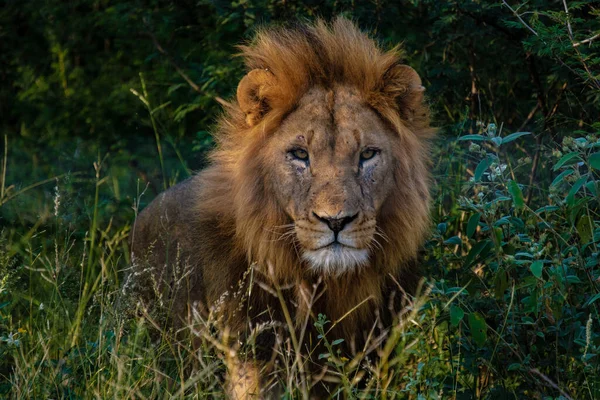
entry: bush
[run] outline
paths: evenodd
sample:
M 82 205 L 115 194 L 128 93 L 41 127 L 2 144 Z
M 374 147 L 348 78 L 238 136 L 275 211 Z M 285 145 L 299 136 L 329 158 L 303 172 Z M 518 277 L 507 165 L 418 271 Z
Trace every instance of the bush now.
M 435 174 L 432 236 L 423 250 L 427 280 L 420 295 L 409 304 L 382 344 L 380 363 L 368 358 L 345 359 L 336 351 L 343 338 L 327 337 L 330 322 L 325 315 L 314 321 L 327 351 L 309 356 L 328 364 L 339 382 L 332 396 L 371 398 L 600 398 L 598 307 L 600 303 L 598 253 L 600 218 L 598 214 L 600 155 L 599 12 L 591 3 L 535 0 L 519 5 L 506 2 L 347 2 L 199 1 L 84 2 L 41 1 L 7 2 L 0 12 L 0 107 L 2 134 L 0 173 L 0 396 L 19 398 L 105 398 L 222 397 L 222 377 L 228 361 L 223 335 L 215 331 L 211 321 L 201 321 L 203 328 L 178 338 L 164 326 L 157 331 L 150 317 L 124 318 L 117 300 L 129 261 L 128 236 L 136 211 L 162 190 L 204 165 L 204 156 L 213 144 L 208 129 L 220 109 L 215 99 L 230 97 L 243 70 L 232 48 L 261 23 L 283 23 L 292 18 L 349 14 L 390 44 L 404 40 L 407 61 L 422 74 L 440 131 L 433 155 Z M 305 386 L 291 344 L 285 342 L 275 376 L 286 398 L 301 397 Z M 199 343 L 199 352 L 190 348 L 191 339 Z

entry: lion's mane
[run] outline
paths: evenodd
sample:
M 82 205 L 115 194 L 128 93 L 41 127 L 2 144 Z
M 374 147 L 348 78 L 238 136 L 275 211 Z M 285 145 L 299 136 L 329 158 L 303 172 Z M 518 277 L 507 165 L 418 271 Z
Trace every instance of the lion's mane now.
M 328 282 L 328 290 L 348 299 L 346 284 L 352 285 L 352 293 L 365 297 L 369 294 L 379 299 L 381 295 L 381 277 L 388 272 L 397 275 L 416 254 L 429 225 L 428 210 L 428 140 L 434 132 L 429 125 L 429 112 L 426 105 L 418 103 L 409 116 L 403 109 L 401 96 L 407 89 L 410 77 L 389 77 L 401 59 L 401 52 L 397 47 L 384 53 L 374 41 L 361 32 L 348 20 L 339 18 L 330 25 L 323 22 L 291 28 L 267 29 L 259 31 L 253 43 L 241 47 L 241 54 L 249 70 L 262 69 L 270 71 L 277 79 L 277 85 L 266 89 L 261 95 L 269 99 L 270 108 L 261 122 L 251 128 L 246 124 L 245 115 L 236 102 L 227 107 L 218 129 L 218 148 L 212 155 L 214 178 L 211 182 L 218 187 L 203 189 L 207 193 L 223 193 L 234 201 L 231 209 L 222 210 L 220 214 L 231 214 L 234 218 L 236 245 L 245 252 L 249 261 L 270 269 L 268 273 L 280 283 L 299 281 L 305 273 L 294 250 L 289 244 L 273 240 L 273 228 L 289 223 L 285 214 L 276 203 L 272 194 L 277 188 L 267 186 L 265 177 L 269 174 L 269 161 L 261 158 L 261 146 L 265 136 L 271 133 L 307 90 L 314 85 L 330 87 L 336 84 L 347 84 L 359 89 L 365 101 L 402 136 L 402 147 L 394 150 L 398 156 L 395 173 L 396 190 L 384 206 L 378 222 L 386 237 L 378 254 L 378 268 L 359 277 L 345 277 Z M 211 199 L 200 199 L 198 206 L 201 213 L 208 208 L 220 209 L 225 202 L 218 195 Z
M 326 294 L 314 306 L 334 320 L 368 297 L 374 305 L 360 307 L 345 319 L 340 334 L 355 333 L 360 324 L 374 317 L 374 309 L 383 305 L 385 295 L 398 283 L 409 291 L 418 278 L 418 273 L 411 266 L 429 226 L 428 143 L 434 131 L 429 125 L 429 110 L 422 101 L 413 102 L 408 94 L 413 75 L 401 68 L 401 52 L 398 47 L 385 52 L 350 21 L 339 18 L 329 24 L 319 20 L 315 23 L 283 28 L 266 28 L 259 31 L 254 41 L 240 48 L 248 70 L 266 70 L 277 78 L 277 84 L 264 87 L 253 96 L 268 99 L 268 106 L 258 111 L 264 116 L 257 123 L 249 127 L 247 116 L 236 100 L 227 104 L 215 135 L 217 145 L 211 156 L 211 166 L 193 179 L 185 193 L 193 204 L 172 203 L 175 208 L 189 208 L 193 211 L 179 210 L 189 227 L 181 228 L 191 249 L 185 256 L 192 268 L 188 289 L 203 292 L 199 300 L 210 304 L 232 289 L 252 264 L 262 271 L 261 280 L 278 285 L 296 285 L 297 298 L 303 284 L 319 280 L 327 286 Z M 316 277 L 304 267 L 292 243 L 274 240 L 274 230 L 291 222 L 272 194 L 279 189 L 268 184 L 272 161 L 264 157 L 260 149 L 265 140 L 294 108 L 305 92 L 316 84 L 327 88 L 339 84 L 352 86 L 358 89 L 363 99 L 401 138 L 401 146 L 392 150 L 395 155 L 394 175 L 395 191 L 385 202 L 378 216 L 378 224 L 386 239 L 381 241 L 381 248 L 373 256 L 373 265 L 338 277 Z M 253 291 L 252 307 L 261 308 L 271 294 L 260 294 Z M 242 322 L 231 316 L 238 305 L 232 300 L 229 314 L 230 324 L 240 326 Z M 297 321 L 303 320 L 308 310 L 303 310 L 303 301 L 298 301 Z M 140 224 L 140 231 L 151 229 Z M 141 239 L 139 248 L 148 242 Z

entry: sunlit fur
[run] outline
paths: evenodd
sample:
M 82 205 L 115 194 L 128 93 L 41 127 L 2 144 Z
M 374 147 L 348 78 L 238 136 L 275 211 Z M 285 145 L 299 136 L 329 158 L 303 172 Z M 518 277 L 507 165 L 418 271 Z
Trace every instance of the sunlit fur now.
M 182 250 L 182 257 L 191 269 L 181 290 L 173 294 L 175 310 L 183 317 L 188 316 L 190 303 L 197 300 L 207 308 L 224 297 L 222 312 L 233 331 L 242 330 L 248 313 L 239 311 L 239 301 L 222 295 L 237 286 L 252 263 L 259 271 L 254 277 L 270 286 L 279 285 L 295 288 L 295 319 L 299 324 L 309 312 L 324 313 L 332 322 L 366 299 L 371 298 L 369 305 L 359 307 L 336 326 L 337 337 L 350 336 L 371 326 L 391 287 L 386 281 L 391 277 L 402 285 L 414 280 L 416 272 L 408 269 L 407 263 L 415 258 L 429 226 L 429 174 L 428 143 L 434 131 L 429 125 L 429 110 L 417 91 L 412 91 L 416 75 L 401 67 L 401 51 L 397 48 L 385 52 L 351 22 L 341 17 L 329 24 L 322 21 L 298 27 L 260 30 L 253 42 L 239 49 L 249 71 L 258 70 L 273 77 L 275 83 L 267 82 L 257 91 L 247 92 L 264 104 L 244 113 L 237 99 L 228 104 L 215 133 L 217 145 L 210 157 L 212 165 L 182 185 L 172 189 L 148 207 L 137 220 L 134 229 L 134 255 L 150 264 L 165 283 L 174 282 L 175 278 L 166 278 L 165 248 L 177 244 Z M 302 249 L 298 237 L 297 220 L 293 220 L 280 200 L 292 188 L 274 184 L 274 172 L 280 163 L 265 149 L 282 125 L 312 89 L 326 93 L 334 88 L 340 93 L 351 93 L 397 138 L 387 151 L 391 158 L 389 194 L 377 208 L 368 247 L 354 251 L 318 250 Z M 312 312 L 300 299 L 300 286 L 320 281 L 327 289 Z M 253 288 L 249 301 L 253 312 L 258 313 L 273 302 L 273 295 Z M 354 266 L 341 275 L 339 266 Z M 153 255 L 142 255 L 152 244 Z M 169 239 L 160 239 L 161 232 L 167 231 Z

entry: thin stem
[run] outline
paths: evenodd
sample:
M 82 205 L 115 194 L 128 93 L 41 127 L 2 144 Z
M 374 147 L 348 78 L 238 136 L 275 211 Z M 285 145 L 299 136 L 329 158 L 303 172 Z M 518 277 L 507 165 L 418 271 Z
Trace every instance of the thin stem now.
M 295 326 L 293 322 L 281 290 L 278 284 L 275 285 L 277 296 L 280 302 L 285 319 L 287 324 L 290 331 L 290 336 L 295 353 L 296 357 L 295 364 L 297 364 L 301 377 L 300 377 L 302 388 L 302 399 L 308 399 L 308 392 L 305 372 L 304 370 L 304 366 L 300 358 L 301 356 L 301 351 L 297 337 L 296 338 Z
M 573 47 L 577 47 L 583 44 L 585 44 L 591 42 L 596 39 L 600 37 L 600 33 L 598 33 L 589 38 L 588 38 L 576 43 L 573 43 Z
M 510 10 L 519 20 L 522 24 L 536 36 L 538 36 L 538 33 L 526 23 L 516 11 L 505 1 L 507 0 L 503 0 L 503 4 L 510 9 Z
M 77 310 L 75 316 L 75 322 L 72 331 L 71 346 L 74 347 L 77 343 L 79 337 L 81 324 L 86 304 L 90 293 L 93 293 L 96 283 L 90 286 L 90 281 L 93 274 L 94 250 L 96 235 L 98 214 L 99 192 L 99 188 L 101 183 L 100 178 L 101 162 L 100 158 L 94 165 L 96 176 L 95 192 L 94 201 L 92 223 L 90 228 L 91 233 L 87 266 L 85 273 L 82 273 L 82 277 L 85 276 L 83 284 L 84 285 Z M 101 277 L 100 273 L 97 279 Z
M 150 101 L 146 87 L 146 84 L 142 72 L 139 73 L 142 87 L 142 92 L 145 100 L 144 104 L 145 104 L 148 110 L 152 126 L 155 136 L 156 144 L 160 162 L 163 180 L 163 189 L 165 190 L 168 188 L 166 174 L 162 149 L 158 129 L 155 121 L 150 103 Z
M 205 95 L 209 95 L 201 89 L 183 70 L 171 55 L 162 45 L 158 40 L 154 34 L 148 29 L 146 33 L 150 38 L 158 51 L 166 57 L 169 62 L 180 76 L 184 79 L 193 90 L 199 93 Z M 227 102 L 221 98 L 215 95 L 214 99 L 219 103 L 223 105 L 227 105 Z M 149 27 L 148 21 L 144 21 L 144 24 Z
M 3 203 L 5 188 L 6 171 L 7 167 L 7 162 L 8 144 L 7 135 L 5 135 L 4 138 L 4 154 L 2 172 L 2 179 L 0 187 L 0 205 L 4 204 Z

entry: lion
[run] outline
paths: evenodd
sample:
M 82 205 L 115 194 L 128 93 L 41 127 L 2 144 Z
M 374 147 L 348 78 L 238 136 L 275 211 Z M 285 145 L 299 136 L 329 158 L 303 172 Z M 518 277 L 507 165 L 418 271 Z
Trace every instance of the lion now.
M 257 32 L 254 42 L 240 47 L 248 72 L 239 83 L 235 99 L 227 103 L 215 133 L 216 147 L 210 155 L 210 167 L 161 194 L 146 207 L 136 219 L 132 233 L 133 282 L 141 302 L 149 307 L 167 303 L 174 324 L 186 324 L 195 313 L 209 313 L 217 303 L 223 328 L 242 337 L 249 326 L 276 319 L 286 325 L 286 311 L 295 329 L 321 313 L 336 322 L 332 334 L 354 344 L 376 323 L 391 324 L 389 303 L 414 290 L 421 276 L 415 261 L 429 229 L 430 177 L 429 143 L 435 132 L 431 125 L 422 82 L 416 71 L 401 62 L 402 51 L 397 47 L 385 52 L 350 20 L 340 17 L 329 23 L 321 21 L 282 28 L 265 28 Z M 230 376 L 239 375 L 243 379 L 230 385 L 230 395 L 243 398 L 259 393 L 257 362 L 230 368 Z M 318 287 L 324 290 L 312 301 L 307 301 L 307 293 Z M 243 300 L 230 294 L 243 284 Z M 267 287 L 283 288 L 284 296 L 277 296 Z M 282 311 L 281 297 L 286 298 L 286 310 Z M 272 338 L 264 341 L 267 348 L 273 344 Z

